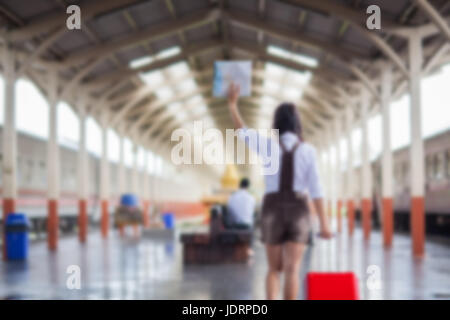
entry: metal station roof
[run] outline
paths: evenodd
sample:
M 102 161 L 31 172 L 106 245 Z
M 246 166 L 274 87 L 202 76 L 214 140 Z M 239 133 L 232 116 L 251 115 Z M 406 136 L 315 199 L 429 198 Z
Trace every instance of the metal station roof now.
M 389 60 L 394 67 L 399 85 L 407 72 L 407 40 L 403 34 L 408 28 L 431 24 L 427 15 L 417 7 L 416 1 L 404 0 L 202 0 L 95 0 L 74 1 L 53 0 L 0 0 L 0 21 L 4 47 L 7 39 L 20 53 L 19 64 L 27 67 L 24 72 L 46 92 L 45 74 L 51 68 L 57 68 L 60 78 L 62 98 L 74 105 L 79 104 L 80 93 L 87 95 L 89 110 L 96 118 L 106 117 L 112 126 L 145 142 L 154 143 L 165 141 L 173 129 L 183 125 L 186 120 L 207 119 L 214 126 L 221 128 L 232 127 L 224 99 L 212 98 L 213 61 L 228 59 L 252 59 L 254 63 L 253 96 L 242 100 L 242 110 L 246 121 L 252 126 L 267 125 L 276 102 L 291 99 L 298 105 L 306 127 L 306 135 L 313 135 L 329 124 L 329 120 L 348 106 L 360 83 L 376 94 L 378 84 L 373 80 L 379 73 L 379 65 Z M 382 30 L 369 31 L 365 28 L 367 7 L 373 4 L 380 6 L 382 14 Z M 83 25 L 81 30 L 68 30 L 65 26 L 67 5 L 80 5 Z M 447 42 L 443 35 L 431 32 L 426 44 L 431 48 L 425 54 L 430 56 Z M 450 0 L 431 0 L 430 4 L 444 17 L 450 16 Z

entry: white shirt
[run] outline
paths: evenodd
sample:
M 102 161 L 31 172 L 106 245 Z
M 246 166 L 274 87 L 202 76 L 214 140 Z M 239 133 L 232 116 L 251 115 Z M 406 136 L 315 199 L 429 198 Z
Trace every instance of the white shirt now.
M 238 137 L 246 142 L 249 148 L 258 154 L 262 159 L 265 184 L 265 193 L 273 193 L 279 191 L 281 169 L 280 164 L 283 151 L 278 142 L 274 139 L 260 135 L 255 129 L 243 128 L 238 130 Z M 307 143 L 301 142 L 295 151 L 294 156 L 294 168 L 293 191 L 298 192 L 308 193 L 312 199 L 322 198 L 323 194 L 320 182 L 316 161 L 316 152 L 314 147 Z M 278 139 L 289 152 L 299 140 L 298 136 L 290 132 L 286 132 Z
M 239 189 L 231 194 L 228 201 L 227 208 L 229 212 L 233 218 L 233 222 L 237 223 L 241 223 L 251 225 L 253 225 L 253 216 L 255 208 L 255 201 L 248 191 L 243 189 Z

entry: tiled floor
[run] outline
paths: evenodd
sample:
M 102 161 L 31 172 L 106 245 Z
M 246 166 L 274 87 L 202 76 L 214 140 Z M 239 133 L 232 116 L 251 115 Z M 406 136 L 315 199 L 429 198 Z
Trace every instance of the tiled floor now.
M 144 239 L 137 241 L 129 238 L 121 239 L 113 233 L 107 241 L 101 241 L 99 233 L 90 233 L 88 245 L 80 245 L 76 237 L 61 239 L 58 253 L 52 253 L 47 250 L 45 241 L 31 245 L 29 261 L 25 263 L 12 262 L 0 262 L 0 298 L 27 299 L 264 299 L 264 278 L 266 267 L 264 248 L 257 240 L 254 245 L 255 254 L 249 264 L 204 266 L 183 266 L 181 258 L 182 248 L 178 242 L 161 242 Z M 354 270 L 359 278 L 362 299 L 434 299 L 439 298 L 450 299 L 450 245 L 429 241 L 426 246 L 427 254 L 423 260 L 416 260 L 411 257 L 410 240 L 407 235 L 396 235 L 393 250 L 384 250 L 381 245 L 381 236 L 379 232 L 373 232 L 369 243 L 363 243 L 361 232 L 357 230 L 352 240 L 345 234 L 337 237 L 330 241 L 317 240 L 314 248 L 305 255 L 302 279 L 306 270 L 333 271 Z M 66 272 L 69 265 L 78 265 L 81 270 L 81 290 L 69 290 L 65 284 L 69 276 Z M 376 281 L 378 274 L 381 278 L 381 282 Z M 377 283 L 381 283 L 381 288 L 377 288 Z

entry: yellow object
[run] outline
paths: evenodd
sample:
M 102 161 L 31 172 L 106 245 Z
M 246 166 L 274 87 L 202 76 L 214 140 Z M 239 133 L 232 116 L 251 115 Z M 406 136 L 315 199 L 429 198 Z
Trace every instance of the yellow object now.
M 221 181 L 222 185 L 222 188 L 226 190 L 234 190 L 238 189 L 239 183 L 239 176 L 236 167 L 233 165 L 227 165 L 223 176 Z
M 205 206 L 206 210 L 205 211 L 205 216 L 204 223 L 207 224 L 209 223 L 209 215 L 211 207 L 217 204 L 226 204 L 229 196 L 233 191 L 237 190 L 239 186 L 239 182 L 240 178 L 236 168 L 234 165 L 227 165 L 223 176 L 221 180 L 222 190 L 218 190 L 214 192 L 214 194 L 202 197 L 202 202 Z

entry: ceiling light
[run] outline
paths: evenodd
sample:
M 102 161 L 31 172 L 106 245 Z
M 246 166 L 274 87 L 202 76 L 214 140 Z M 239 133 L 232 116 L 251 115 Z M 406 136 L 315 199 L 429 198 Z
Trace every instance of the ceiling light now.
M 307 55 L 296 53 L 293 52 L 282 48 L 277 46 L 269 45 L 267 48 L 267 52 L 272 55 L 297 62 L 308 66 L 314 68 L 318 66 L 318 61 L 317 59 Z
M 176 46 L 170 48 L 168 48 L 161 51 L 157 54 L 155 55 L 156 59 L 165 59 L 176 55 L 180 53 L 181 51 L 180 47 Z
M 270 44 L 267 48 L 267 52 L 270 54 L 286 59 L 290 59 L 292 55 L 292 53 L 291 52 L 279 47 L 271 45 Z
M 129 67 L 133 69 L 136 69 L 149 64 L 153 62 L 154 60 L 154 58 L 150 56 L 144 56 L 146 57 L 141 57 L 133 60 L 129 62 Z
M 318 60 L 312 57 L 301 54 L 293 54 L 292 56 L 292 60 L 308 66 L 312 68 L 316 68 L 318 65 Z

